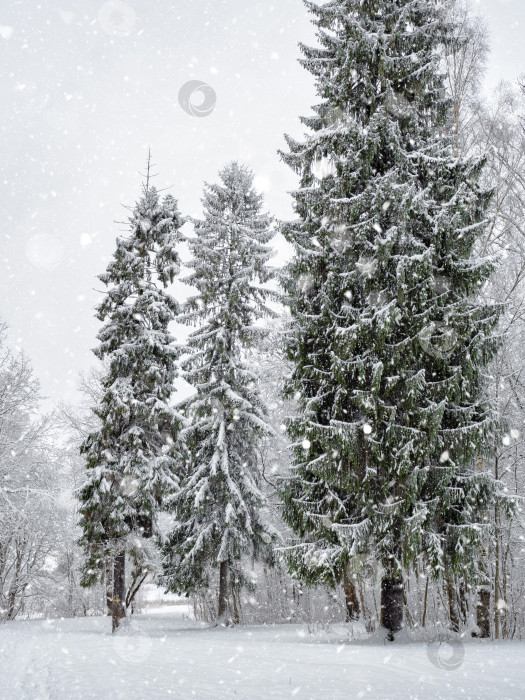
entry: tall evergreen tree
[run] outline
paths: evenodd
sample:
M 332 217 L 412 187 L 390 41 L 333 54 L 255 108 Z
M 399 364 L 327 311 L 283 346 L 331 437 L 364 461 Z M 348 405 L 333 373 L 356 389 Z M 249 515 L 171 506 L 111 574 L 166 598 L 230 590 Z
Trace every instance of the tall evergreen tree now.
M 168 327 L 179 311 L 179 305 L 165 290 L 179 271 L 179 258 L 176 249 L 183 220 L 179 213 L 176 200 L 170 195 L 161 198 L 158 191 L 149 185 L 149 164 L 148 180 L 129 220 L 129 235 L 118 238 L 115 253 L 105 272 L 98 277 L 109 288 L 102 302 L 97 308 L 97 318 L 105 323 L 98 335 L 99 345 L 93 352 L 108 368 L 102 381 L 103 397 L 94 411 L 101 426 L 87 438 L 80 449 L 86 460 L 87 480 L 79 492 L 82 534 L 80 542 L 86 552 L 83 585 L 93 585 L 109 560 L 113 565 L 113 632 L 117 629 L 125 615 L 125 611 L 147 571 L 143 538 L 152 537 L 156 515 L 164 498 L 177 487 L 177 458 L 174 447 L 181 418 L 170 405 L 178 353 Z M 127 592 L 125 571 L 127 554 L 133 563 L 131 583 Z
M 220 172 L 221 184 L 206 185 L 203 201 L 205 219 L 195 222 L 196 237 L 189 240 L 193 258 L 189 266 L 194 270 L 187 280 L 199 293 L 189 299 L 179 320 L 199 328 L 189 336 L 188 347 L 189 356 L 183 364 L 187 381 L 195 387 L 196 393 L 185 406 L 189 426 L 180 433 L 187 450 L 187 475 L 180 489 L 171 499 L 176 524 L 165 544 L 165 583 L 171 591 L 187 593 L 209 587 L 214 570 L 218 567 L 219 581 L 218 617 L 225 620 L 229 596 L 242 582 L 240 563 L 242 555 L 267 556 L 274 531 L 266 522 L 262 510 L 264 502 L 259 486 L 260 477 L 259 442 L 270 430 L 265 420 L 265 411 L 256 386 L 256 376 L 244 363 L 243 354 L 255 341 L 260 330 L 254 325 L 258 319 L 271 313 L 265 304 L 271 293 L 261 286 L 271 279 L 271 271 L 266 265 L 272 253 L 267 245 L 272 236 L 270 217 L 262 213 L 262 197 L 253 189 L 253 174 L 245 167 L 233 162 Z M 232 600 L 233 622 L 236 616 L 234 595 Z
M 493 262 L 475 255 L 477 242 L 486 234 L 489 194 L 479 186 L 483 160 L 456 158 L 451 130 L 451 108 L 440 69 L 441 49 L 453 34 L 438 0 L 332 0 L 322 5 L 305 1 L 318 29 L 319 48 L 302 47 L 304 65 L 315 77 L 321 103 L 314 108 L 315 115 L 301 120 L 311 131 L 303 143 L 287 138 L 290 151 L 282 157 L 301 177 L 300 187 L 293 195 L 299 220 L 283 229 L 296 250 L 284 281 L 293 320 L 287 352 L 295 367 L 287 390 L 300 396 L 300 417 L 289 424 L 295 444 L 295 475 L 283 488 L 286 520 L 303 540 L 286 551 L 292 570 L 308 581 L 340 582 L 346 572 L 358 569 L 360 556 L 371 551 L 382 563 L 381 605 L 382 623 L 393 635 L 403 624 L 403 570 L 418 561 L 437 577 L 445 569 L 459 570 L 475 578 L 475 555 L 487 530 L 486 508 L 498 489 L 486 471 L 475 469 L 475 456 L 489 445 L 496 421 L 487 400 L 483 370 L 498 348 L 494 335 L 500 309 L 481 303 L 478 292 L 491 273 Z

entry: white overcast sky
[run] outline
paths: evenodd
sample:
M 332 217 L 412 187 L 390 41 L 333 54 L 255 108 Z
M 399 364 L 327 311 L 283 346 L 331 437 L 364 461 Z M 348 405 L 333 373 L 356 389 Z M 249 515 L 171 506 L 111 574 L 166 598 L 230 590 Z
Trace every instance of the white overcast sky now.
M 10 343 L 28 352 L 45 393 L 52 400 L 74 400 L 78 371 L 90 367 L 98 324 L 92 314 L 102 285 L 94 278 L 105 268 L 122 220 L 127 215 L 121 204 L 133 204 L 140 187 L 139 174 L 150 146 L 159 172 L 158 187 L 171 187 L 183 213 L 199 217 L 202 181 L 215 181 L 217 170 L 229 160 L 243 160 L 255 171 L 259 188 L 265 191 L 267 208 L 280 219 L 292 216 L 291 201 L 286 192 L 295 186 L 295 178 L 279 160 L 276 149 L 283 147 L 284 131 L 300 137 L 302 130 L 297 118 L 315 102 L 312 77 L 297 64 L 298 41 L 311 42 L 314 34 L 301 0 L 114 0 L 120 7 L 113 15 L 109 4 L 95 0 L 0 0 L 0 154 L 1 270 L 0 318 L 10 324 Z M 490 27 L 492 51 L 486 87 L 489 92 L 502 78 L 513 82 L 525 69 L 525 0 L 473 0 Z M 193 78 L 209 83 L 217 93 L 217 108 L 206 118 L 191 117 L 182 110 L 177 100 L 180 87 Z

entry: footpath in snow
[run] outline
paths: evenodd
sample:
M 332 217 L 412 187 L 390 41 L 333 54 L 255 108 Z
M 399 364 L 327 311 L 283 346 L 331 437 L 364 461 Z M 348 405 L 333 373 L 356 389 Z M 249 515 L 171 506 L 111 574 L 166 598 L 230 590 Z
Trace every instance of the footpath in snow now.
M 459 699 L 522 700 L 525 696 L 525 644 L 517 642 L 494 643 L 470 640 L 460 647 L 406 643 L 386 645 L 379 641 L 349 641 L 345 626 L 334 626 L 330 632 L 311 634 L 304 624 L 260 627 L 207 628 L 189 619 L 187 607 L 168 611 L 164 609 L 135 617 L 129 634 L 111 637 L 109 618 L 87 618 L 60 620 L 16 621 L 0 626 L 0 699 L 5 700 L 74 700 L 86 698 L 123 699 L 174 698 L 266 700 L 270 698 L 291 698 L 315 700 L 350 700 L 356 698 L 399 700 L 435 698 Z

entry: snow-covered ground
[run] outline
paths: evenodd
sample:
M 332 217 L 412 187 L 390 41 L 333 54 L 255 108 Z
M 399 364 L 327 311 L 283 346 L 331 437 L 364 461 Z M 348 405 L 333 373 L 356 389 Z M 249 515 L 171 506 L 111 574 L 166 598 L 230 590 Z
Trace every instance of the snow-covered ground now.
M 329 700 L 368 698 L 391 700 L 417 698 L 521 699 L 525 697 L 525 643 L 497 643 L 470 641 L 460 648 L 418 643 L 384 644 L 379 641 L 349 641 L 344 625 L 321 633 L 296 625 L 210 629 L 188 619 L 188 608 L 156 609 L 134 619 L 130 634 L 113 638 L 109 633 L 110 621 L 107 617 L 60 620 L 17 621 L 0 626 L 0 699 L 5 700 L 73 700 L 85 698 L 190 698 L 217 700 L 229 698 L 255 699 L 286 698 Z M 458 666 L 453 671 L 441 666 Z

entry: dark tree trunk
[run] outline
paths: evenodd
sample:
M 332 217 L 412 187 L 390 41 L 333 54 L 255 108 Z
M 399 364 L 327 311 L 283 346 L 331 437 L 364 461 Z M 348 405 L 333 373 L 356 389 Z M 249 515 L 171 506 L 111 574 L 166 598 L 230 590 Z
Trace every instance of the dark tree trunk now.
M 423 608 L 423 612 L 421 626 L 425 628 L 426 621 L 427 609 L 428 599 L 429 581 L 429 577 L 427 576 L 426 580 L 424 598 Z
M 446 576 L 445 585 L 449 608 L 451 631 L 455 632 L 459 632 L 460 626 L 459 614 L 458 612 L 457 595 L 453 577 L 448 574 Z
M 219 580 L 219 587 L 218 610 L 218 619 L 223 621 L 226 616 L 227 610 L 228 586 L 228 561 L 223 561 L 220 563 Z
M 16 590 L 11 588 L 8 598 L 8 606 L 7 615 L 6 619 L 10 621 L 14 620 L 16 617 Z
M 465 586 L 464 580 L 460 581 L 458 593 L 459 601 L 459 607 L 460 617 L 463 624 L 466 624 L 468 615 L 467 604 Z
M 395 633 L 400 631 L 403 626 L 403 580 L 401 576 L 396 576 L 392 577 L 383 577 L 381 583 L 381 625 L 389 631 L 389 638 L 392 642 Z
M 479 629 L 479 634 L 477 635 L 481 638 L 490 638 L 490 588 L 487 586 L 483 586 L 478 590 L 477 611 L 477 625 Z
M 126 615 L 125 604 L 126 589 L 125 584 L 125 552 L 123 551 L 116 556 L 113 569 L 113 593 L 112 616 L 112 631 L 116 633 Z
M 237 598 L 237 594 L 238 590 L 232 578 L 231 587 L 232 611 L 233 615 L 232 616 L 232 624 L 236 625 L 240 624 L 240 614 L 239 610 L 240 606 L 240 602 Z
M 359 620 L 360 614 L 360 607 L 356 587 L 352 579 L 347 566 L 344 572 L 343 583 L 346 608 L 346 621 L 349 622 Z
M 113 563 L 111 559 L 106 559 L 105 564 L 104 576 L 105 580 L 105 592 L 106 598 L 107 612 L 108 616 L 112 616 L 113 612 Z

